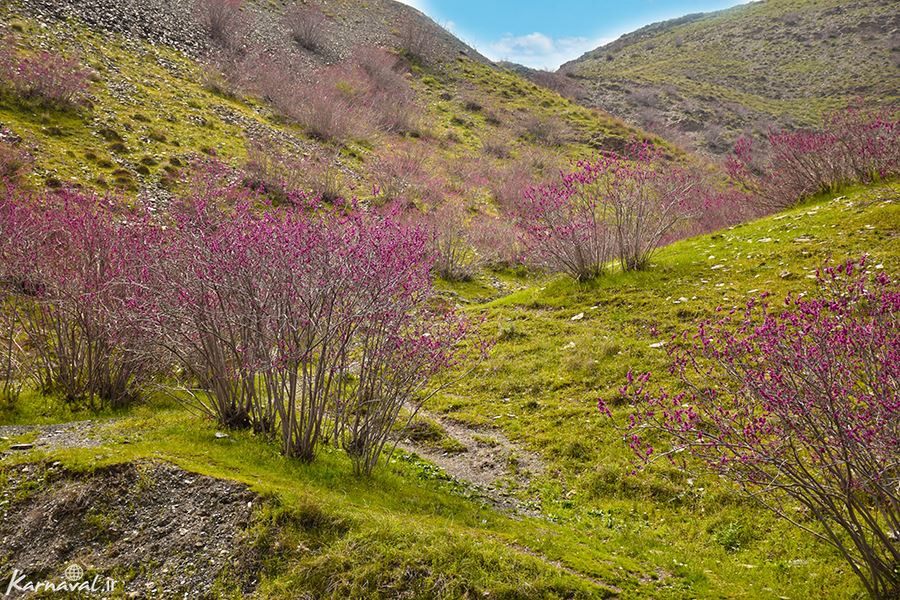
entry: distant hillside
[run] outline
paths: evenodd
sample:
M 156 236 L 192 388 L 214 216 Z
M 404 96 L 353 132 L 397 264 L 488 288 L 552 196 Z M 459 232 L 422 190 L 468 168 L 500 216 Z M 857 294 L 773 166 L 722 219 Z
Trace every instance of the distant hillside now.
M 266 148 L 268 160 L 287 159 L 287 168 L 263 166 L 267 170 L 301 179 L 291 183 L 315 191 L 386 200 L 400 197 L 413 203 L 453 200 L 490 212 L 517 195 L 523 186 L 599 149 L 621 149 L 628 140 L 648 135 L 598 110 L 586 108 L 493 64 L 415 9 L 392 0 L 334 0 L 320 3 L 244 1 L 230 48 L 213 38 L 198 16 L 194 0 L 15 0 L 0 4 L 0 39 L 12 40 L 20 57 L 44 50 L 74 58 L 93 73 L 84 105 L 76 111 L 47 110 L 0 87 L 0 128 L 35 157 L 34 184 L 71 185 L 162 198 L 176 173 L 195 156 L 211 155 L 238 167 L 253 161 L 252 148 Z M 328 97 L 355 111 L 366 88 L 381 86 L 376 107 L 353 117 L 364 122 L 336 135 L 324 135 L 295 115 L 316 109 L 321 120 L 345 118 Z M 310 49 L 295 39 L 285 17 L 289 9 L 313 7 L 321 21 L 317 43 Z M 375 122 L 384 117 L 402 125 L 385 127 Z
M 644 27 L 562 66 L 560 72 L 582 83 L 586 103 L 690 146 L 716 153 L 726 152 L 735 138 L 745 130 L 764 130 L 771 126 L 801 126 L 815 123 L 825 111 L 835 108 L 858 96 L 896 101 L 900 87 L 900 11 L 893 0 L 775 0 L 750 3 L 719 12 L 692 15 Z

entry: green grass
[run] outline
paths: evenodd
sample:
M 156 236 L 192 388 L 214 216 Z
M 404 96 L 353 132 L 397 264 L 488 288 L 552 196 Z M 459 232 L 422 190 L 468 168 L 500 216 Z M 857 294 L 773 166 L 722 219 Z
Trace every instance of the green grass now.
M 665 352 L 650 345 L 686 328 L 721 305 L 738 305 L 762 289 L 781 295 L 811 288 L 810 274 L 826 258 L 841 260 L 868 252 L 874 264 L 896 274 L 900 212 L 894 190 L 857 188 L 838 198 L 820 198 L 786 213 L 671 245 L 654 256 L 652 269 L 642 273 L 619 273 L 582 285 L 560 277 L 522 279 L 508 275 L 526 288 L 466 309 L 483 318 L 485 335 L 499 337 L 492 353 L 469 377 L 429 406 L 456 419 L 492 426 L 543 456 L 550 468 L 521 495 L 542 512 L 542 518 L 511 518 L 470 499 L 466 490 L 418 459 L 397 454 L 370 479 L 356 479 L 344 454 L 325 448 L 317 462 L 308 465 L 280 457 L 276 445 L 244 432 L 216 440 L 213 425 L 171 402 L 156 401 L 117 415 L 105 425 L 108 441 L 98 448 L 57 450 L 45 456 L 76 470 L 93 470 L 110 464 L 141 459 L 164 460 L 196 472 L 243 482 L 266 498 L 252 529 L 252 539 L 268 551 L 259 589 L 263 597 L 295 597 L 305 591 L 318 597 L 601 597 L 616 587 L 621 597 L 696 598 L 844 597 L 861 594 L 859 586 L 835 552 L 742 499 L 727 484 L 661 465 L 631 476 L 628 454 L 617 433 L 595 410 L 597 396 L 616 402 L 616 391 L 627 369 L 664 371 Z M 79 417 L 32 393 L 2 415 L 3 422 L 65 420 Z M 426 422 L 420 429 L 438 445 L 447 443 L 440 428 Z M 33 460 L 33 456 L 17 455 L 5 461 Z M 221 590 L 233 594 L 225 580 Z
M 564 522 L 598 526 L 591 513 L 625 515 L 612 519 L 626 532 L 636 526 L 634 514 L 647 515 L 647 531 L 637 541 L 613 527 L 599 527 L 610 544 L 619 544 L 626 555 L 643 562 L 660 553 L 689 566 L 679 567 L 700 591 L 705 585 L 731 595 L 738 588 L 750 598 L 768 589 L 796 592 L 807 572 L 838 571 L 828 576 L 857 587 L 830 549 L 815 545 L 805 536 L 746 503 L 722 483 L 661 465 L 635 476 L 630 474 L 630 454 L 616 429 L 595 410 L 598 397 L 617 407 L 620 422 L 627 409 L 618 393 L 628 370 L 654 371 L 657 383 L 668 383 L 666 348 L 653 346 L 691 328 L 698 319 L 713 316 L 717 307 L 740 306 L 764 290 L 779 298 L 791 292 L 809 291 L 815 269 L 827 259 L 842 261 L 869 252 L 873 263 L 895 274 L 899 257 L 900 214 L 895 186 L 870 189 L 858 188 L 834 198 L 820 198 L 786 213 L 673 244 L 659 251 L 647 272 L 613 274 L 583 285 L 562 277 L 546 278 L 529 288 L 471 309 L 475 315 L 485 319 L 484 335 L 497 343 L 490 357 L 464 381 L 435 400 L 433 408 L 457 419 L 501 428 L 505 434 L 547 457 L 556 476 L 545 479 L 538 490 L 544 511 Z M 726 541 L 747 527 L 739 523 L 751 514 L 753 539 Z
M 838 261 L 867 252 L 888 271 L 897 273 L 899 215 L 896 202 L 884 202 L 887 191 L 858 188 L 840 200 L 821 198 L 781 215 L 675 244 L 660 251 L 647 272 L 611 275 L 588 284 L 512 271 L 488 272 L 464 283 L 437 282 L 438 289 L 483 319 L 483 335 L 497 342 L 491 355 L 464 380 L 434 400 L 428 408 L 470 423 L 494 427 L 544 458 L 550 468 L 520 495 L 542 518 L 512 518 L 484 506 L 468 490 L 418 458 L 398 455 L 370 479 L 356 479 L 344 454 L 326 449 L 312 466 L 282 458 L 274 444 L 242 432 L 216 440 L 213 425 L 175 403 L 157 398 L 130 410 L 89 413 L 28 391 L 14 405 L 0 406 L 0 424 L 44 424 L 92 418 L 104 420 L 109 441 L 98 448 L 57 450 L 40 456 L 84 472 L 129 460 L 165 460 L 200 473 L 244 482 L 265 498 L 251 533 L 268 555 L 260 585 L 261 596 L 292 598 L 306 592 L 316 597 L 603 597 L 614 586 L 624 598 L 769 597 L 845 597 L 861 590 L 836 553 L 751 505 L 720 482 L 660 465 L 635 476 L 618 432 L 595 411 L 598 396 L 625 410 L 616 393 L 628 368 L 665 374 L 665 349 L 650 347 L 723 306 L 738 305 L 762 289 L 781 295 L 811 287 L 810 272 L 828 256 Z M 49 111 L 0 93 L 0 121 L 24 138 L 36 157 L 35 186 L 59 180 L 130 197 L 141 183 L 158 183 L 192 155 L 213 153 L 234 164 L 243 161 L 245 124 L 286 133 L 305 145 L 314 143 L 254 99 L 223 97 L 203 87 L 200 65 L 168 49 L 91 31 L 77 23 L 38 25 L 9 4 L 0 9 L 0 23 L 18 28 L 22 52 L 45 47 L 82 57 L 97 73 L 89 106 L 70 112 Z M 554 150 L 562 159 L 580 157 L 643 134 L 602 113 L 580 107 L 515 75 L 463 59 L 444 72 L 414 68 L 412 83 L 423 106 L 427 125 L 422 140 L 392 137 L 347 145 L 341 151 L 353 169 L 365 173 L 374 147 L 390 152 L 405 144 L 426 144 L 434 153 L 426 170 L 449 181 L 466 203 L 490 203 L 487 191 L 469 184 L 469 166 L 482 156 L 483 141 L 498 134 L 509 138 L 511 158 L 488 160 L 506 166 L 541 145 L 522 133 L 519 125 L 529 118 L 558 120 L 570 137 Z M 434 448 L 458 449 L 436 423 L 421 426 Z M 816 75 L 822 65 L 809 61 L 790 64 L 792 76 Z M 726 95 L 716 81 L 692 83 L 691 93 Z M 752 70 L 719 55 L 736 77 L 746 78 Z M 704 75 L 715 76 L 716 48 L 708 48 Z M 35 437 L 29 434 L 0 441 L 0 450 Z M 685 60 L 671 56 L 665 71 L 683 71 Z M 17 454 L 3 461 L 33 460 L 33 455 Z M 791 111 L 775 103 L 759 110 Z M 238 596 L 223 580 L 222 593 Z

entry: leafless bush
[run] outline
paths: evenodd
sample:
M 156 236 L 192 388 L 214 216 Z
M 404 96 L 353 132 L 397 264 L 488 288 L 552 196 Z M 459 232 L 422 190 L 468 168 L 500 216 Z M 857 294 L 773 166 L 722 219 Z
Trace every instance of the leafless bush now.
M 534 115 L 525 119 L 523 126 L 523 132 L 525 137 L 534 143 L 545 144 L 552 146 L 558 146 L 567 142 L 571 135 L 569 128 L 556 117 L 548 116 L 540 116 Z
M 580 87 L 572 78 L 560 73 L 550 71 L 536 70 L 528 74 L 528 79 L 539 85 L 555 92 L 562 96 L 572 99 L 577 98 L 580 94 Z
M 368 87 L 367 100 L 377 124 L 381 130 L 394 133 L 404 133 L 415 131 L 418 127 L 417 111 L 415 105 L 415 95 L 407 79 L 403 65 L 394 54 L 372 46 L 360 46 L 354 52 L 350 60 L 365 74 Z
M 289 7 L 284 14 L 284 22 L 288 29 L 293 40 L 299 45 L 307 50 L 314 51 L 321 49 L 326 39 L 326 33 L 327 19 L 318 6 L 312 5 L 303 5 L 296 3 Z
M 420 149 L 404 146 L 403 148 L 378 157 L 374 162 L 371 176 L 375 187 L 374 191 L 376 196 L 385 202 L 389 202 L 401 200 L 414 200 L 418 193 L 424 174 L 424 169 L 428 154 Z
M 658 107 L 660 103 L 659 93 L 655 90 L 648 88 L 639 88 L 633 90 L 629 93 L 629 97 L 632 102 L 640 106 L 651 107 Z
M 242 24 L 242 0 L 195 0 L 194 11 L 194 16 L 209 37 L 221 47 L 231 47 L 237 45 L 238 34 Z
M 482 151 L 487 154 L 496 158 L 503 159 L 508 159 L 511 155 L 510 140 L 506 137 L 498 134 L 486 136 L 482 141 Z
M 253 48 L 238 62 L 238 69 L 237 80 L 241 82 L 240 86 L 251 91 L 283 112 L 285 107 L 295 102 L 293 95 L 298 84 L 299 78 L 286 58 L 280 55 L 273 55 L 259 48 Z
M 2 136 L 4 130 L 0 127 L 0 192 L 2 192 L 7 184 L 15 185 L 20 184 L 24 176 L 30 169 L 33 163 L 31 155 L 19 146 L 3 141 Z
M 314 154 L 303 161 L 303 177 L 306 189 L 316 196 L 327 202 L 332 202 L 345 196 L 346 192 L 343 175 L 339 165 L 337 155 L 331 156 L 324 154 Z
M 406 25 L 401 34 L 401 51 L 410 58 L 422 61 L 426 61 L 434 54 L 436 47 L 436 33 L 435 29 L 422 22 L 412 19 Z
M 337 156 L 324 153 L 315 153 L 308 156 L 294 157 L 275 149 L 276 142 L 272 140 L 259 140 L 249 142 L 247 148 L 248 157 L 243 169 L 250 178 L 250 182 L 254 188 L 266 194 L 274 201 L 288 201 L 296 196 L 296 192 L 301 192 L 328 202 L 332 202 L 345 196 L 344 181 Z
M 288 193 L 304 189 L 304 166 L 301 161 L 285 155 L 273 148 L 274 143 L 270 140 L 265 141 L 255 140 L 247 144 L 247 159 L 244 169 L 250 178 L 254 187 L 273 196 L 276 200 L 286 197 Z
M 370 130 L 368 126 L 370 121 L 366 118 L 364 108 L 354 103 L 352 95 L 342 90 L 333 88 L 318 89 L 310 87 L 299 89 L 295 97 L 296 101 L 292 106 L 286 108 L 285 112 L 299 122 L 311 137 L 326 141 L 330 140 L 343 141 L 353 138 L 363 138 Z
M 474 248 L 470 239 L 470 217 L 461 202 L 447 201 L 431 209 L 421 217 L 426 229 L 430 233 L 431 251 L 433 259 L 433 269 L 436 275 L 448 281 L 464 281 L 472 278 L 482 264 L 481 258 Z
M 538 149 L 529 149 L 521 152 L 518 159 L 506 164 L 488 168 L 485 174 L 485 183 L 498 208 L 503 212 L 514 213 L 522 200 L 525 190 L 532 186 L 546 181 L 558 175 L 565 163 L 559 156 L 551 152 Z
M 519 262 L 524 250 L 521 245 L 518 232 L 512 216 L 495 216 L 480 214 L 473 218 L 468 231 L 468 239 L 479 255 L 479 262 L 483 265 L 493 267 L 509 267 Z

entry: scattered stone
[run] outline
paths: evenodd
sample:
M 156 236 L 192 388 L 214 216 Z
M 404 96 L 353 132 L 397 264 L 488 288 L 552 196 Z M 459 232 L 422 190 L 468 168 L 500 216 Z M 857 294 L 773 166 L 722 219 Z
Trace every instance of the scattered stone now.
M 19 451 L 28 450 L 33 448 L 35 444 L 29 443 L 21 443 L 17 444 L 14 444 L 9 447 L 10 450 L 14 450 Z
M 570 321 L 576 321 L 581 320 L 584 318 L 585 314 L 584 312 L 581 312 L 571 317 Z
M 216 431 L 214 435 L 216 439 L 222 439 L 230 437 L 227 433 L 220 432 Z

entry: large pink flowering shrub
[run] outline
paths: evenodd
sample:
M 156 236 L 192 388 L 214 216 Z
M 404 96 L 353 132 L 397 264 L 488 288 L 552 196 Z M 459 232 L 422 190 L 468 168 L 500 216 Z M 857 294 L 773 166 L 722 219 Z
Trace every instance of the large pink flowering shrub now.
M 660 456 L 693 458 L 687 465 L 698 465 L 732 481 L 777 514 L 837 548 L 874 598 L 894 597 L 900 588 L 898 532 L 900 528 L 900 327 L 900 287 L 882 271 L 873 276 L 865 259 L 822 269 L 819 275 L 819 292 L 812 296 L 790 296 L 781 309 L 770 305 L 765 298 L 717 320 L 703 323 L 693 337 L 687 337 L 671 351 L 672 371 L 681 384 L 671 392 L 650 389 L 650 373 L 629 377 L 622 391 L 634 408 L 626 428 L 626 440 L 642 462 Z M 611 417 L 610 409 L 601 402 L 600 409 Z
M 700 179 L 681 167 L 667 163 L 659 150 L 649 145 L 638 144 L 629 149 L 629 156 L 609 155 L 593 161 L 581 161 L 576 171 L 562 175 L 560 182 L 529 188 L 519 206 L 519 224 L 532 255 L 549 268 L 565 272 L 578 280 L 590 279 L 602 273 L 611 261 L 618 260 L 624 270 L 644 269 L 661 240 L 697 211 L 702 192 Z
M 870 108 L 858 105 L 849 105 L 846 109 L 828 115 L 821 130 L 771 131 L 763 144 L 748 138 L 740 138 L 726 164 L 729 174 L 753 193 L 766 208 L 777 209 L 788 207 L 805 198 L 820 192 L 833 191 L 846 184 L 884 179 L 896 176 L 900 170 L 900 114 L 896 107 Z

